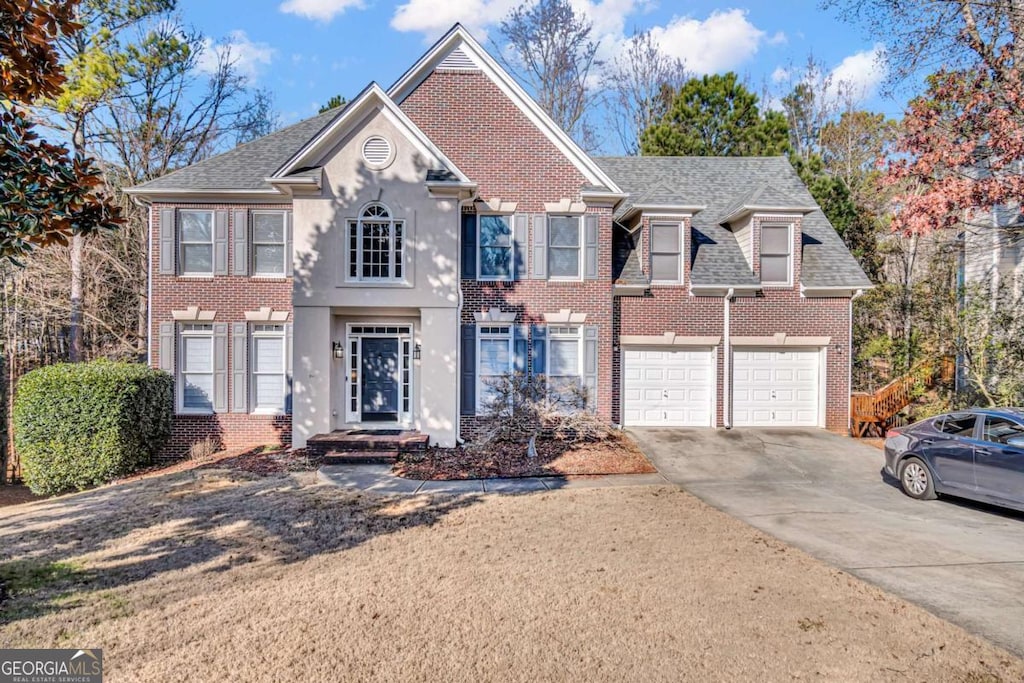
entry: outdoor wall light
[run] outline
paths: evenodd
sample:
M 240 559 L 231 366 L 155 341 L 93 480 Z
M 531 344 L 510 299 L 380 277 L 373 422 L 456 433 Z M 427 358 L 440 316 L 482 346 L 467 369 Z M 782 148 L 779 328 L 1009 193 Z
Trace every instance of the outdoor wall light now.
M 342 359 L 344 355 L 344 347 L 342 343 L 338 341 L 333 341 L 332 343 L 333 357 L 337 359 Z
M 416 361 L 421 359 L 421 346 L 419 343 L 415 343 L 413 351 L 413 357 Z

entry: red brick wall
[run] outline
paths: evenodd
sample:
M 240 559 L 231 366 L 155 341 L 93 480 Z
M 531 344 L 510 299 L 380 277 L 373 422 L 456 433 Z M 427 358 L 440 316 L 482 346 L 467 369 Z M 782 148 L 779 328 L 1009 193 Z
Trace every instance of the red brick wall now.
M 848 424 L 849 386 L 849 298 L 802 298 L 797 285 L 789 288 L 766 288 L 757 297 L 739 297 L 733 302 L 730 315 L 731 336 L 771 336 L 779 331 L 794 336 L 827 336 L 832 339 L 827 352 L 825 425 L 828 429 L 845 430 Z M 690 275 L 688 261 L 684 268 L 684 285 L 653 285 L 647 297 L 619 297 L 616 302 L 616 335 L 660 335 L 667 331 L 686 336 L 719 336 L 724 334 L 724 299 L 717 297 L 697 297 L 689 295 Z M 717 420 L 719 425 L 723 425 L 724 354 L 721 345 L 718 350 L 718 383 Z M 617 422 L 621 419 L 619 385 L 620 350 L 615 350 L 613 362 L 616 380 L 613 392 L 613 414 Z M 800 226 L 798 220 L 794 233 L 794 279 L 799 284 L 800 268 Z M 643 222 L 645 255 L 650 243 L 649 220 L 645 217 Z M 687 225 L 684 252 L 690 254 L 690 233 Z M 755 236 L 759 234 L 759 223 L 755 221 Z M 646 255 L 642 264 L 647 271 Z
M 479 196 L 484 199 L 499 198 L 504 202 L 517 202 L 517 213 L 544 213 L 544 204 L 564 199 L 579 200 L 585 177 L 488 77 L 479 72 L 434 72 L 401 104 L 402 109 L 467 176 L 479 185 Z M 585 325 L 598 327 L 598 414 L 612 420 L 612 287 L 611 278 L 612 236 L 611 209 L 593 208 L 588 210 L 599 218 L 598 279 L 570 282 L 525 279 L 514 282 L 479 282 L 474 279 L 463 279 L 463 323 L 475 324 L 474 314 L 494 307 L 519 313 L 516 324 L 544 323 L 544 314 L 566 309 L 587 314 Z M 463 436 L 473 437 L 478 421 L 475 417 L 462 417 Z M 532 244 L 533 228 L 531 220 L 528 244 Z M 532 270 L 532 254 L 528 248 L 528 266 Z
M 228 230 L 229 270 L 234 261 L 234 209 L 290 209 L 291 205 L 250 205 L 214 203 L 157 204 L 153 204 L 151 228 L 152 242 L 150 269 L 152 279 L 151 316 L 151 366 L 160 368 L 160 357 L 166 350 L 160 348 L 160 323 L 173 322 L 172 311 L 198 305 L 199 309 L 216 311 L 215 322 L 228 324 L 245 321 L 245 312 L 269 306 L 276 311 L 291 310 L 292 278 L 267 278 L 234 276 L 230 275 L 201 278 L 159 274 L 160 242 L 160 208 L 228 210 Z M 207 416 L 175 415 L 171 442 L 163 455 L 172 456 L 186 452 L 191 445 L 210 438 L 227 448 L 265 444 L 291 443 L 291 416 L 254 415 L 243 413 L 222 413 Z M 228 343 L 228 369 L 232 363 L 232 346 Z M 229 409 L 232 393 L 230 371 L 228 377 Z

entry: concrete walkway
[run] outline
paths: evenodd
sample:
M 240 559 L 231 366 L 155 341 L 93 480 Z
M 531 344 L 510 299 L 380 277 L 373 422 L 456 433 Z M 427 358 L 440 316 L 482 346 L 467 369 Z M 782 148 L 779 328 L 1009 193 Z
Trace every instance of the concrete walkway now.
M 394 476 L 389 465 L 324 465 L 318 471 L 318 476 L 323 482 L 346 488 L 384 494 L 400 494 L 411 495 L 428 494 L 473 495 L 489 493 L 502 494 L 519 494 L 559 489 L 574 489 L 634 486 L 666 485 L 670 483 L 659 473 L 645 474 L 607 475 L 561 477 L 534 477 L 447 481 L 423 481 Z

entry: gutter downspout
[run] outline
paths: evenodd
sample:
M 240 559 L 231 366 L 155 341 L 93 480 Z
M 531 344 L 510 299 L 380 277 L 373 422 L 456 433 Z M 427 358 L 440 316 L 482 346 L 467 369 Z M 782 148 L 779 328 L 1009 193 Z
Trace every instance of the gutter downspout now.
M 847 430 L 848 434 L 852 426 L 852 417 L 850 407 L 852 392 L 852 367 L 854 359 L 853 356 L 853 302 L 867 291 L 863 289 L 859 289 L 854 292 L 850 299 L 849 320 L 848 345 L 848 391 L 847 404 L 848 426 Z
M 731 384 L 730 376 L 731 360 L 730 321 L 731 302 L 735 295 L 735 288 L 730 287 L 724 296 L 723 327 L 723 347 L 724 351 L 723 366 L 723 426 L 728 430 L 732 428 L 731 407 L 731 394 L 730 390 Z
M 461 322 L 464 303 L 464 294 L 461 286 L 462 246 L 462 209 L 465 204 L 473 202 L 479 195 L 478 190 L 473 190 L 468 198 L 458 202 L 457 248 L 458 260 L 457 264 L 458 278 L 457 331 L 457 355 L 458 359 L 456 377 L 456 410 L 457 414 L 456 425 L 456 444 L 464 445 L 465 441 L 461 434 L 461 387 L 462 369 L 461 365 L 463 361 L 461 350 L 462 339 L 461 334 Z

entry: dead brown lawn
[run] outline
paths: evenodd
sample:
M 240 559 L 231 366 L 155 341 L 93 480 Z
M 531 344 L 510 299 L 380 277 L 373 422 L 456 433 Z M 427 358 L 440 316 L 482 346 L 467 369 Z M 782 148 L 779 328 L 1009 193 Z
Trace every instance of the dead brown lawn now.
M 113 486 L 66 498 L 0 510 L 0 574 L 16 594 L 3 605 L 0 647 L 103 647 L 109 681 L 561 680 L 638 680 L 1021 681 L 1024 662 L 899 599 L 812 559 L 670 487 L 551 491 L 523 496 L 385 498 L 315 484 L 311 473 L 263 477 L 217 470 L 195 470 Z

